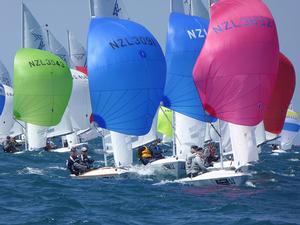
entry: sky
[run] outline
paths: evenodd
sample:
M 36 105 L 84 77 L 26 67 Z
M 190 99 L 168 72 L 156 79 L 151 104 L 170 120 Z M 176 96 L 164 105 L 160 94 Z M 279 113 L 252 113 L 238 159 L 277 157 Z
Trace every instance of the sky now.
M 49 28 L 59 41 L 66 47 L 67 45 L 67 29 L 73 32 L 79 41 L 85 45 L 87 32 L 90 18 L 89 7 L 89 0 L 22 0 L 26 5 L 41 25 L 48 24 Z M 277 26 L 281 50 L 293 63 L 297 74 L 300 73 L 300 42 L 299 16 L 300 0 L 264 0 L 274 16 Z M 7 68 L 12 76 L 14 55 L 21 46 L 21 0 L 0 0 L 0 26 L 1 30 L 0 41 L 0 59 Z M 126 10 L 131 19 L 144 25 L 151 31 L 158 40 L 164 49 L 165 44 L 170 0 L 123 0 L 126 6 Z M 293 106 L 296 111 L 300 112 L 300 99 L 299 94 L 300 84 L 297 84 L 293 100 Z M 207 0 L 202 1 L 207 7 Z M 297 82 L 300 81 L 299 75 L 297 75 Z

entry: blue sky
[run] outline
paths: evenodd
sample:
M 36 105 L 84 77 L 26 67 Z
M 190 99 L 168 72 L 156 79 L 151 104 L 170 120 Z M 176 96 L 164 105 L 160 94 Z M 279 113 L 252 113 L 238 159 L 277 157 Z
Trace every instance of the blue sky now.
M 87 31 L 89 23 L 89 7 L 88 0 L 24 0 L 24 2 L 41 25 L 48 24 L 49 28 L 61 43 L 66 46 L 67 40 L 67 29 L 71 30 L 82 44 L 85 44 Z M 263 0 L 269 7 L 276 21 L 280 40 L 280 48 L 283 53 L 288 56 L 295 66 L 296 73 L 300 72 L 300 55 L 299 40 L 300 42 L 299 16 L 300 0 Z M 13 63 L 14 55 L 21 45 L 21 0 L 0 0 L 0 26 L 1 30 L 0 47 L 0 59 L 8 69 L 11 75 L 13 71 Z M 123 0 L 126 5 L 126 9 L 131 19 L 145 25 L 157 38 L 164 49 L 166 36 L 168 15 L 169 11 L 169 0 Z M 298 97 L 300 85 L 297 85 L 293 100 L 294 108 L 300 113 L 299 95 Z M 206 0 L 202 1 L 207 4 Z

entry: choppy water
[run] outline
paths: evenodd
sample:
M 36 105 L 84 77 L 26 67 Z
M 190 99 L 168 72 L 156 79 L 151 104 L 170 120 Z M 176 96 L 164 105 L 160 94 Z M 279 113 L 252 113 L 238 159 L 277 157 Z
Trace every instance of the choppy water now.
M 0 172 L 0 224 L 26 224 L 30 225 L 53 224 L 200 224 L 227 224 L 246 225 L 255 224 L 259 225 L 278 224 L 300 224 L 300 153 L 300 148 L 285 154 L 271 154 L 270 148 L 264 148 L 260 162 L 252 170 L 253 177 L 246 187 L 218 187 L 200 188 L 188 186 L 166 180 L 161 181 L 143 171 L 140 175 L 126 179 L 89 179 L 85 180 L 71 179 L 64 163 L 69 153 L 28 152 L 17 154 L 7 154 L 0 152 L 1 167 Z M 91 152 L 92 156 L 100 162 L 104 156 Z M 97 148 L 97 143 L 93 143 L 92 147 Z

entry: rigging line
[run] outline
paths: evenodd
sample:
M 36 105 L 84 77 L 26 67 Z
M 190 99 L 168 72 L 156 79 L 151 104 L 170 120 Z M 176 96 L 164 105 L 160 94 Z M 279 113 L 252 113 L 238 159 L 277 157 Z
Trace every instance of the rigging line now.
M 175 131 L 175 127 L 173 125 L 172 121 L 170 121 L 165 112 L 162 108 L 162 106 L 160 106 L 160 108 L 162 111 L 165 117 L 171 125 L 171 126 L 173 130 L 173 136 L 174 134 L 175 138 L 179 143 L 181 146 L 181 141 L 180 140 L 176 134 L 176 132 L 174 132 Z M 174 112 L 175 111 L 171 112 L 174 113 Z
M 212 123 L 210 122 L 211 127 L 212 127 L 219 137 L 221 137 L 221 135 Z M 220 127 L 220 129 L 221 129 L 221 128 Z
M 26 129 L 25 126 L 22 125 L 19 121 L 14 118 L 12 119 L 19 124 L 23 129 Z

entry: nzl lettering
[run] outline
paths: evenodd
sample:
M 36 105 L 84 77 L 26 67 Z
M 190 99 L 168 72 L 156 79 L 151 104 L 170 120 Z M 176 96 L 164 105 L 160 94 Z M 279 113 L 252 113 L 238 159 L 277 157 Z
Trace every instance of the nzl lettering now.
M 198 39 L 205 38 L 207 35 L 207 30 L 205 29 L 194 29 L 192 30 L 187 30 L 187 33 L 190 39 Z

